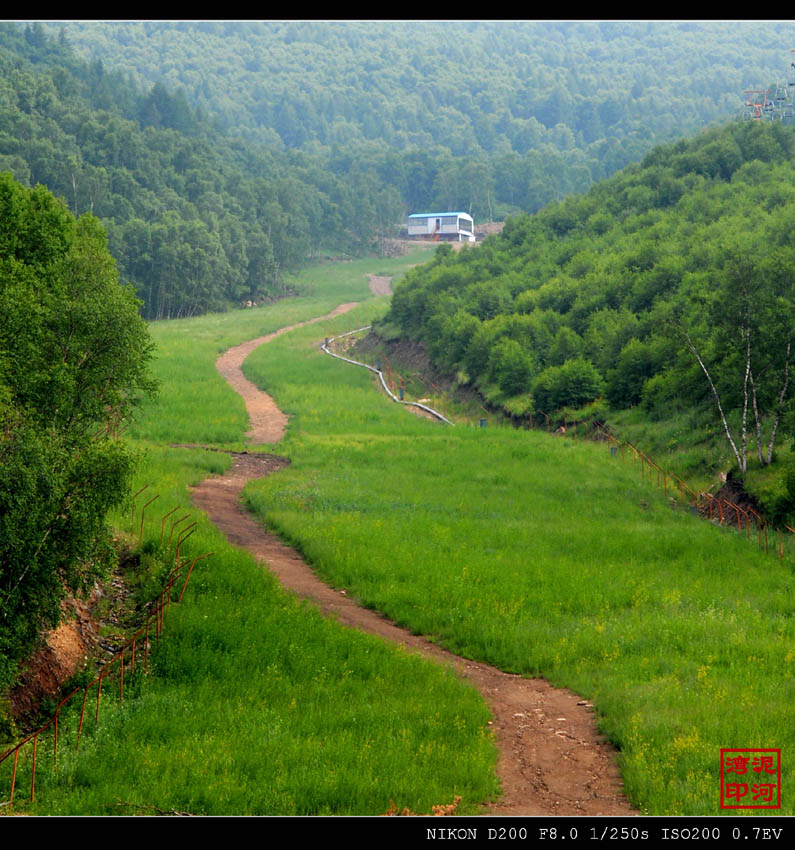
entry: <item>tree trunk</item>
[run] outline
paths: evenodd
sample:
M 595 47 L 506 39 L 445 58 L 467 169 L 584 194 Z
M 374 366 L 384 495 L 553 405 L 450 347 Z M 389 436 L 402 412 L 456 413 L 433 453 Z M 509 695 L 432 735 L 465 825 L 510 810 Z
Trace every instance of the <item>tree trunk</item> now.
M 755 384 L 752 372 L 749 375 L 751 386 L 752 400 L 755 422 L 755 427 L 757 447 L 757 451 L 760 465 L 764 465 L 762 444 L 761 420 L 758 408 Z
M 784 381 L 777 401 L 777 405 L 770 442 L 769 442 L 767 454 L 767 464 L 772 463 L 773 449 L 782 410 L 784 398 L 788 387 L 791 352 L 792 333 L 791 331 L 787 343 L 785 365 L 785 372 Z
M 744 378 L 743 383 L 743 408 L 741 422 L 741 451 L 742 461 L 741 470 L 745 473 L 747 462 L 747 422 L 748 400 L 748 389 L 749 377 L 751 373 L 751 365 L 750 361 L 751 357 L 750 329 L 746 314 L 746 323 L 745 327 L 741 329 L 741 338 L 745 336 L 746 346 L 746 361 Z
M 717 405 L 722 423 L 728 440 L 742 473 L 746 472 L 745 454 L 741 457 L 731 433 L 729 426 L 724 413 L 720 397 L 708 370 L 693 343 L 688 332 L 684 329 L 682 329 L 688 345 L 690 349 L 703 371 L 708 381 Z

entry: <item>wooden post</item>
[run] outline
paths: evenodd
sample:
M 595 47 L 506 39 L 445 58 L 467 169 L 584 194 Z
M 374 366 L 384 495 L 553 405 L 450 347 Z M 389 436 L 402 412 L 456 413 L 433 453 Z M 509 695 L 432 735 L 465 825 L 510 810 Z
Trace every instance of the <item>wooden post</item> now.
M 58 730 L 58 716 L 59 712 L 56 709 L 54 720 L 54 768 L 57 772 L 57 752 Z
M 13 769 L 12 774 L 12 780 L 10 794 L 9 804 L 9 808 L 13 807 L 13 802 L 15 786 L 19 752 L 19 748 L 18 746 L 15 752 Z
M 163 542 L 165 520 L 173 513 L 179 509 L 179 505 L 170 511 L 166 513 L 163 517 L 161 521 L 161 525 L 160 546 Z
M 135 508 L 135 500 L 139 494 L 150 485 L 146 484 L 132 495 L 132 501 L 131 520 L 130 531 L 132 532 L 134 526 Z

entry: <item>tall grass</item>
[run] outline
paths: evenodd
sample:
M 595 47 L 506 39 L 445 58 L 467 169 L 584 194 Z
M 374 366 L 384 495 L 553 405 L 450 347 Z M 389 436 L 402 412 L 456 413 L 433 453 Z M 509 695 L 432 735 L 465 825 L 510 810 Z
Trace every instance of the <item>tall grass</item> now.
M 228 543 L 201 512 L 190 509 L 199 526 L 185 544 L 183 555 L 216 554 L 198 565 L 182 604 L 170 607 L 165 635 L 153 653 L 151 672 L 137 678 L 122 707 L 104 695 L 100 726 L 81 742 L 79 756 L 74 753 L 76 718 L 61 720 L 57 776 L 38 762 L 35 806 L 24 802 L 30 779 L 29 752 L 20 763 L 15 809 L 41 814 L 126 814 L 180 811 L 208 814 L 381 814 L 393 803 L 422 813 L 462 795 L 462 812 L 475 812 L 499 791 L 494 776 L 495 750 L 488 724 L 490 714 L 478 694 L 452 672 L 362 633 L 349 631 L 282 589 L 266 569 Z M 230 345 L 327 312 L 343 301 L 369 299 L 365 271 L 377 271 L 377 262 L 344 263 L 346 271 L 319 282 L 313 296 L 260 309 L 152 325 L 158 348 L 155 370 L 162 384 L 159 398 L 146 406 L 131 432 L 144 458 L 133 489 L 147 485 L 146 495 L 160 495 L 147 511 L 146 545 L 158 548 L 162 517 L 174 507 L 190 508 L 190 486 L 229 467 L 228 454 L 168 447 L 172 443 L 204 442 L 239 447 L 247 424 L 242 406 L 214 370 L 215 357 Z M 384 271 L 397 273 L 416 257 L 380 262 Z M 115 516 L 120 532 L 129 532 L 131 520 L 126 508 Z M 8 761 L 0 771 L 0 789 L 10 781 Z M 322 339 L 323 325 L 312 329 Z
M 247 487 L 248 505 L 304 552 L 322 576 L 411 629 L 431 636 L 452 650 L 515 672 L 546 676 L 553 684 L 569 686 L 596 703 L 602 728 L 618 746 L 627 791 L 641 810 L 656 814 L 719 814 L 721 747 L 780 748 L 786 753 L 793 743 L 793 581 L 791 552 L 785 562 L 763 555 L 745 536 L 700 520 L 642 480 L 638 468 L 600 446 L 505 428 L 450 428 L 417 418 L 380 395 L 368 373 L 318 354 L 311 344 L 318 331 L 299 331 L 253 353 L 245 372 L 295 414 L 285 447 L 293 463 L 282 475 Z M 335 322 L 339 330 L 357 326 L 357 315 Z M 784 759 L 783 787 L 792 781 L 793 770 Z M 783 811 L 794 811 L 785 795 Z
M 277 449 L 291 458 L 291 467 L 246 489 L 246 501 L 267 523 L 301 548 L 321 575 L 398 622 L 461 653 L 573 688 L 596 705 L 602 730 L 618 745 L 626 789 L 640 810 L 655 814 L 719 814 L 719 750 L 724 747 L 782 748 L 783 789 L 791 786 L 794 637 L 792 559 L 766 558 L 743 536 L 693 517 L 643 480 L 633 462 L 610 456 L 605 447 L 503 428 L 449 427 L 420 419 L 380 394 L 368 372 L 326 357 L 317 350 L 321 338 L 368 323 L 384 309 L 383 300 L 371 300 L 347 316 L 293 332 L 250 356 L 245 369 L 291 416 L 287 439 Z M 175 610 L 149 680 L 138 698 L 108 717 L 75 763 L 64 760 L 57 783 L 42 776 L 36 812 L 135 812 L 129 805 L 212 813 L 370 813 L 387 810 L 390 798 L 419 812 L 462 793 L 469 811 L 494 792 L 492 743 L 485 731 L 486 712 L 479 698 L 453 676 L 364 636 L 351 636 L 278 589 L 271 578 L 202 520 L 189 551 L 217 551 L 193 580 L 187 601 Z M 311 299 L 258 311 L 159 325 L 163 393 L 136 424 L 135 436 L 149 453 L 139 481 L 163 492 L 157 515 L 187 498 L 187 486 L 229 463 L 224 455 L 163 447 L 170 442 L 212 442 L 240 446 L 246 418 L 213 370 L 214 357 L 229 345 L 366 296 L 364 275 L 347 284 L 341 265 Z M 793 814 L 793 804 L 784 793 L 782 813 Z

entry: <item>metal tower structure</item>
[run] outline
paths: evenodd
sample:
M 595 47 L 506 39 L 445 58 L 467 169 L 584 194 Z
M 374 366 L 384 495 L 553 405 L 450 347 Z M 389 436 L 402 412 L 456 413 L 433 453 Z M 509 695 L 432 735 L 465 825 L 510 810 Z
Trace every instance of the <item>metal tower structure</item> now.
M 745 100 L 741 112 L 741 117 L 745 120 L 758 120 L 780 121 L 790 124 L 795 124 L 795 62 L 791 62 L 788 83 L 780 82 L 768 89 L 744 90 Z M 795 55 L 795 50 L 790 51 Z

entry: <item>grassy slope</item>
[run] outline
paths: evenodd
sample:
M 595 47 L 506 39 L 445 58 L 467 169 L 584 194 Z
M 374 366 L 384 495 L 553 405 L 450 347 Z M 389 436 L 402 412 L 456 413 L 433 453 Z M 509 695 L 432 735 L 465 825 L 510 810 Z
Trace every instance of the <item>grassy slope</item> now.
M 719 814 L 719 751 L 721 747 L 786 747 L 794 742 L 790 707 L 794 698 L 793 581 L 791 562 L 766 557 L 742 536 L 712 526 L 674 507 L 642 480 L 633 463 L 610 457 L 605 448 L 509 429 L 447 428 L 419 419 L 383 398 L 368 373 L 318 355 L 311 344 L 312 334 L 299 331 L 255 353 L 246 364 L 247 375 L 267 388 L 295 418 L 285 447 L 294 462 L 282 476 L 248 486 L 248 503 L 305 552 L 322 575 L 397 621 L 438 640 L 454 650 L 517 672 L 538 673 L 595 701 L 605 730 L 622 749 L 621 762 L 628 793 L 643 810 L 659 814 Z M 358 326 L 356 315 L 335 321 L 339 331 Z M 784 788 L 792 777 L 784 760 Z
M 186 547 L 193 554 L 216 552 L 194 575 L 184 604 L 170 610 L 166 638 L 155 654 L 153 672 L 121 709 L 105 695 L 100 729 L 82 743 L 79 759 L 71 755 L 69 723 L 62 722 L 57 782 L 41 765 L 37 773 L 36 814 L 125 814 L 154 811 L 145 807 L 213 814 L 380 814 L 394 802 L 423 813 L 461 793 L 464 811 L 477 811 L 480 803 L 496 793 L 493 743 L 487 730 L 488 712 L 478 694 L 452 674 L 362 634 L 351 634 L 287 594 L 251 558 L 227 545 L 206 519 Z M 147 540 L 159 538 L 160 517 L 173 506 L 189 504 L 188 486 L 229 466 L 227 455 L 166 447 L 170 441 L 240 444 L 246 421 L 242 406 L 213 370 L 215 356 L 230 345 L 326 312 L 343 301 L 369 298 L 363 271 L 376 270 L 373 262 L 337 266 L 317 284 L 315 297 L 278 303 L 266 309 L 154 325 L 159 354 L 156 368 L 163 383 L 160 399 L 145 410 L 133 432 L 146 456 L 136 487 L 147 483 L 161 498 L 148 510 L 152 520 Z M 28 788 L 29 766 L 21 765 L 18 788 Z M 387 271 L 398 271 L 409 259 L 379 264 Z M 316 324 L 312 334 L 322 339 L 324 327 Z M 129 515 L 117 518 L 121 527 L 129 526 Z M 18 794 L 16 808 L 25 806 Z
M 622 748 L 622 768 L 629 793 L 646 810 L 657 813 L 717 813 L 719 747 L 780 747 L 787 752 L 793 733 L 787 720 L 793 695 L 792 575 L 789 565 L 760 556 L 744 539 L 675 510 L 632 469 L 600 448 L 507 429 L 447 428 L 421 420 L 383 399 L 366 373 L 318 354 L 317 338 L 364 324 L 383 307 L 372 301 L 349 316 L 281 338 L 253 355 L 246 368 L 292 416 L 288 440 L 278 449 L 292 456 L 291 468 L 247 490 L 250 503 L 303 549 L 323 574 L 390 616 L 463 652 L 517 671 L 540 672 L 596 701 L 604 729 Z M 395 778 L 386 796 L 420 811 L 470 782 L 469 800 L 485 799 L 490 748 L 482 730 L 482 705 L 450 677 L 431 672 L 429 681 L 451 688 L 452 714 L 436 714 L 406 696 L 419 672 L 403 667 L 401 655 L 367 643 L 384 684 L 346 693 L 345 704 L 357 706 L 357 721 L 333 724 L 334 710 L 312 711 L 351 678 L 367 680 L 366 667 L 345 637 L 336 645 L 330 624 L 314 624 L 308 612 L 290 604 L 246 557 L 225 550 L 196 578 L 191 599 L 173 620 L 157 666 L 166 676 L 147 683 L 146 696 L 124 711 L 124 724 L 106 718 L 95 744 L 103 761 L 86 758 L 61 773 L 61 788 L 40 787 L 49 811 L 117 811 L 115 799 L 189 811 L 341 811 L 353 799 L 381 807 L 385 774 Z M 190 374 L 211 382 L 214 353 L 241 339 L 267 331 L 260 318 L 246 313 L 179 324 L 193 349 L 192 367 L 182 375 L 170 355 L 164 365 L 176 406 L 194 391 Z M 220 383 L 202 409 L 218 411 L 214 419 L 181 416 L 167 440 L 240 440 L 242 416 Z M 224 456 L 151 448 L 149 471 L 184 500 L 184 484 L 226 464 Z M 400 752 L 421 752 L 413 735 L 422 726 L 447 750 L 440 762 L 461 766 L 412 803 L 415 760 L 401 761 Z M 368 734 L 399 742 L 391 754 L 392 774 L 371 773 Z M 141 438 L 163 425 L 154 407 L 138 427 Z M 374 688 L 378 711 L 360 716 L 357 704 Z M 193 551 L 223 546 L 208 528 Z M 400 703 L 386 710 L 392 686 L 402 689 Z M 365 740 L 346 738 L 352 727 L 365 729 Z M 341 287 L 337 302 L 362 296 Z M 300 729 L 293 720 L 308 713 L 314 716 Z M 243 670 L 249 686 L 231 688 Z M 316 664 L 329 670 L 327 692 Z M 350 668 L 328 665 L 342 654 Z M 444 707 L 442 692 L 430 694 L 432 702 Z M 274 314 L 273 327 L 293 321 Z M 307 317 L 326 310 L 309 303 Z M 783 786 L 792 781 L 785 757 Z M 306 650 L 320 642 L 320 657 Z
M 674 412 L 664 420 L 650 421 L 639 407 L 610 413 L 609 424 L 614 432 L 642 449 L 663 468 L 680 476 L 694 489 L 715 491 L 720 487 L 719 474 L 736 468 L 736 462 L 725 434 L 719 423 L 710 420 L 706 426 L 702 411 L 696 410 Z M 793 442 L 779 439 L 772 466 L 763 466 L 758 462 L 755 435 L 749 432 L 748 468 L 743 478 L 743 487 L 758 503 L 773 525 L 779 529 L 795 521 L 786 487 L 786 471 L 792 461 Z M 730 422 L 736 439 L 739 432 L 737 417 L 731 417 Z M 768 450 L 765 442 L 763 452 Z

